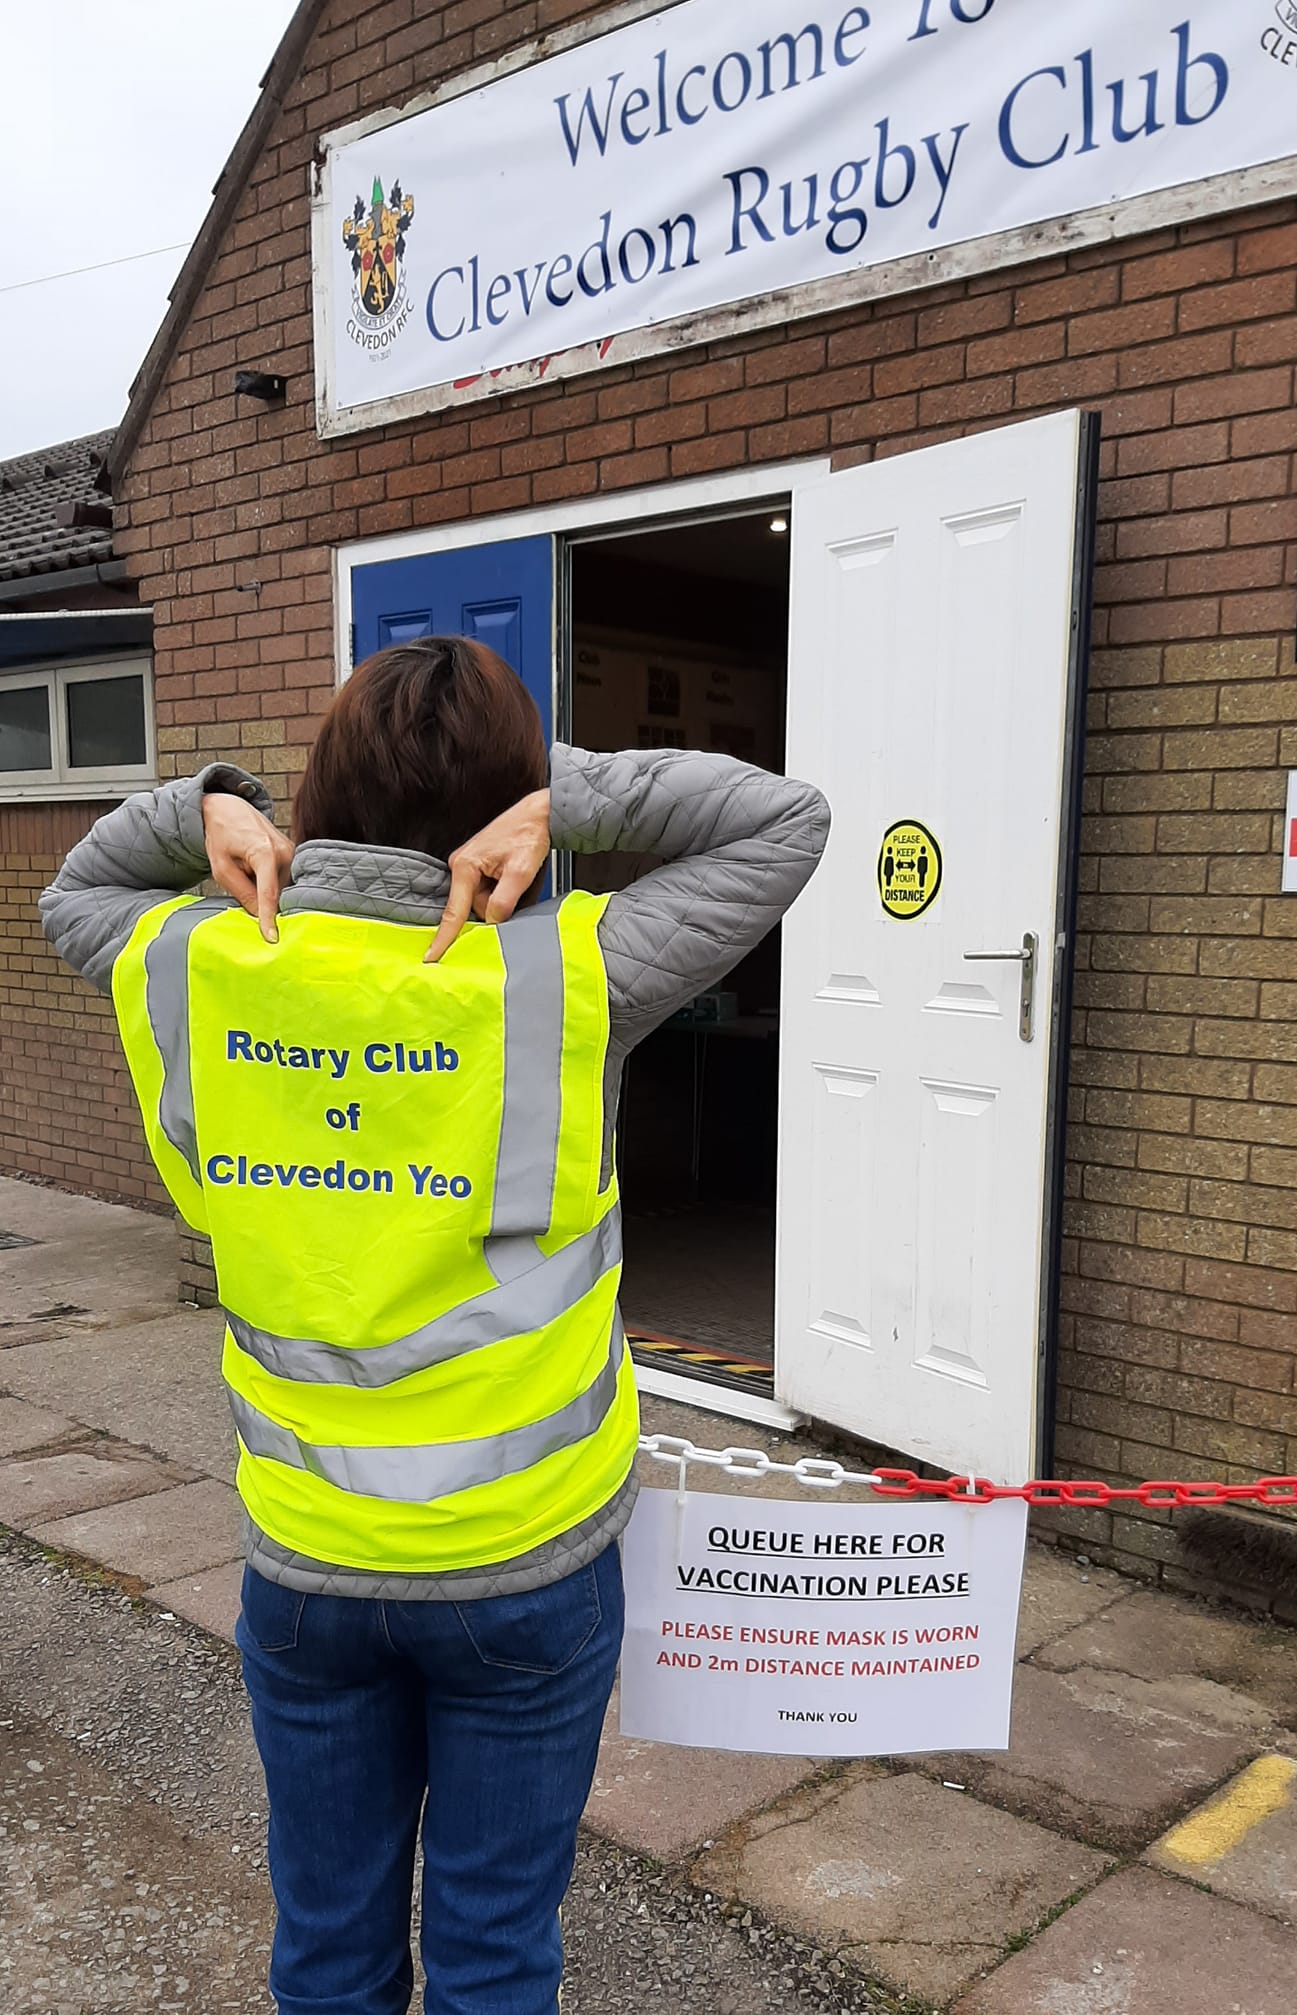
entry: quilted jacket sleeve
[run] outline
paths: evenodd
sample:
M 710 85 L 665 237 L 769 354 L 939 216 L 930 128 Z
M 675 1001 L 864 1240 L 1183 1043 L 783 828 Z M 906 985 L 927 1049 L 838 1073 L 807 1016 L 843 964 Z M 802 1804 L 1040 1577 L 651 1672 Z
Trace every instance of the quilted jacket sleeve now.
M 197 774 L 133 796 L 101 818 L 68 855 L 54 881 L 38 899 L 44 933 L 67 964 L 104 992 L 110 991 L 113 964 L 145 911 L 201 883 L 209 875 L 202 821 L 202 797 L 209 791 L 237 791 L 270 817 L 273 803 L 259 781 L 233 765 L 213 764 Z
M 600 935 L 609 977 L 614 1047 L 626 1050 L 733 967 L 783 916 L 812 875 L 827 844 L 829 805 L 817 788 L 716 754 L 678 750 L 595 754 L 556 744 L 551 761 L 551 832 L 555 846 L 583 853 L 626 851 L 659 856 L 665 864 L 610 898 Z

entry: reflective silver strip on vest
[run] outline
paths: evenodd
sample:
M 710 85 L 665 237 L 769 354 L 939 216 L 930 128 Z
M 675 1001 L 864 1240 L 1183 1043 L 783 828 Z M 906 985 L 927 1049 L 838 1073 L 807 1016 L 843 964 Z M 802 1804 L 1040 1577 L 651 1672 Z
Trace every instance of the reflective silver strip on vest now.
M 500 930 L 499 941 L 505 965 L 504 1008 L 505 1045 L 503 1105 L 491 1228 L 492 1238 L 544 1233 L 551 1220 L 558 1149 L 564 1021 L 564 973 L 558 916 L 554 908 L 549 905 L 514 918 Z
M 155 1043 L 163 1063 L 163 1082 L 157 1113 L 162 1132 L 184 1158 L 196 1182 L 202 1181 L 197 1141 L 190 1063 L 188 941 L 199 924 L 228 910 L 228 903 L 200 900 L 170 915 L 145 951 L 146 1010 Z
M 550 1256 L 542 1255 L 533 1241 L 526 1241 L 532 1253 L 531 1270 L 517 1274 L 388 1344 L 356 1348 L 274 1335 L 227 1311 L 228 1326 L 236 1344 L 272 1375 L 302 1383 L 379 1388 L 443 1362 L 540 1327 L 563 1315 L 589 1293 L 621 1256 L 620 1212 L 615 1207 L 591 1230 Z
M 603 1423 L 613 1403 L 624 1346 L 620 1313 L 615 1310 L 606 1364 L 591 1386 L 553 1414 L 535 1423 L 477 1439 L 409 1446 L 363 1447 L 311 1444 L 268 1418 L 240 1394 L 228 1392 L 238 1436 L 249 1453 L 309 1472 L 342 1491 L 394 1502 L 423 1503 L 515 1475 L 592 1436 Z

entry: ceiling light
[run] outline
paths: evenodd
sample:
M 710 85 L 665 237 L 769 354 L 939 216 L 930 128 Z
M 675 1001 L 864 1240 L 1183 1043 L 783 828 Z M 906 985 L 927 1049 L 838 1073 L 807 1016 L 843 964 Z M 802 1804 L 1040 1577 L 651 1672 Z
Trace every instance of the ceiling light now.
M 788 530 L 788 521 L 786 517 L 781 516 L 771 519 L 769 528 L 772 533 L 779 534 L 786 534 Z

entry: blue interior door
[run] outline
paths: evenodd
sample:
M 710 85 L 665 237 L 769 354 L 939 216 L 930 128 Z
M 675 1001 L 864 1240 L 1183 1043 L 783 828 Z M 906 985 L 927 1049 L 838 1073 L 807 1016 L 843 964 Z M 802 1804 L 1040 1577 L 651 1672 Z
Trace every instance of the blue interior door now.
M 357 664 L 378 649 L 428 635 L 466 635 L 489 645 L 520 674 L 540 709 L 547 742 L 553 739 L 554 633 L 554 541 L 547 535 L 358 566 L 352 569 L 353 661 Z

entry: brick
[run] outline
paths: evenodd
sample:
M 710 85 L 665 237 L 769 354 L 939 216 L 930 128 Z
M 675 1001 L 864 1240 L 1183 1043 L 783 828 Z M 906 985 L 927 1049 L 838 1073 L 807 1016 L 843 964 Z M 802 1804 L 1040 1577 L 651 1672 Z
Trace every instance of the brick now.
M 1247 277 L 1219 286 L 1201 288 L 1186 296 L 1180 303 L 1179 326 L 1186 331 L 1249 321 L 1291 312 L 1297 304 L 1297 274 L 1291 271 L 1279 270 Z
M 1212 1222 L 1196 1213 L 1188 1216 L 1140 1213 L 1137 1228 L 1137 1236 L 1141 1242 L 1158 1249 L 1227 1261 L 1245 1259 L 1247 1247 L 1246 1235 L 1241 1224 Z
M 1268 369 L 1232 373 L 1226 376 L 1181 386 L 1177 389 L 1175 403 L 1175 423 L 1190 426 L 1224 416 L 1259 414 L 1287 406 L 1291 401 L 1292 367 L 1273 367 Z
M 1234 245 L 1227 239 L 1217 239 L 1200 244 L 1178 247 L 1174 250 L 1124 260 L 1121 272 L 1122 299 L 1133 301 L 1164 293 L 1169 294 L 1228 278 L 1234 270 Z

